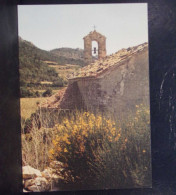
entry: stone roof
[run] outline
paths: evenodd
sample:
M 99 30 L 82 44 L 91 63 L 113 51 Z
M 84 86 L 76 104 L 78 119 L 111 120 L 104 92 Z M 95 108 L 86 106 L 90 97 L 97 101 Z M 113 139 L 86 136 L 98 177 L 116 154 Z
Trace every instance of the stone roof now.
M 69 80 L 75 80 L 83 78 L 93 78 L 98 76 L 102 74 L 108 70 L 112 67 L 117 67 L 124 61 L 132 57 L 134 54 L 139 52 L 143 50 L 148 47 L 148 43 L 144 43 L 134 47 L 130 47 L 126 49 L 122 49 L 115 53 L 102 59 L 96 61 L 80 69 L 79 71 L 71 73 L 68 77 Z
M 85 39 L 91 37 L 98 36 L 106 38 L 106 37 L 95 30 L 93 31 L 92 31 L 87 35 L 84 37 L 82 38 Z
M 130 47 L 126 49 L 122 49 L 117 52 L 116 53 L 109 56 L 107 56 L 103 59 L 98 60 L 93 63 L 89 65 L 84 67 L 77 72 L 71 73 L 68 79 L 71 80 L 76 80 L 90 78 L 96 78 L 103 74 L 107 71 L 114 68 L 118 67 L 122 64 L 123 65 L 125 61 L 129 59 L 134 55 L 139 52 L 143 51 L 143 50 L 148 48 L 148 43 L 144 43 L 134 47 Z M 77 101 L 80 95 L 78 93 L 80 92 L 76 89 L 78 88 L 76 84 L 78 82 L 71 82 L 67 87 L 60 90 L 57 93 L 50 97 L 45 101 L 41 103 L 41 107 L 43 108 L 47 108 L 72 109 L 73 100 L 75 101 L 74 106 L 77 102 L 81 102 L 81 100 Z M 78 107 L 81 105 L 77 105 Z

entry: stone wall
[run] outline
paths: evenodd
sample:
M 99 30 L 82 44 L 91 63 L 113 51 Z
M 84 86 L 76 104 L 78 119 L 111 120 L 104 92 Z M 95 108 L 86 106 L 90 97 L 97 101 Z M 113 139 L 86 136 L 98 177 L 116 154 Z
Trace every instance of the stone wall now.
M 128 59 L 128 58 L 124 61 L 117 67 L 115 65 L 103 74 L 96 78 L 83 78 L 77 81 L 80 92 L 84 101 L 85 106 L 90 110 L 94 111 L 99 110 L 109 113 L 113 113 L 115 115 L 121 115 L 126 114 L 134 110 L 136 105 L 143 103 L 144 104 L 149 105 L 149 74 L 148 51 L 148 46 L 142 51 L 138 52 Z
M 148 51 L 148 47 L 147 42 L 138 46 L 126 49 L 123 49 L 112 55 L 100 60 L 98 60 L 94 63 L 87 66 L 81 69 L 79 73 L 70 78 L 68 87 L 60 94 L 62 95 L 57 94 L 53 97 L 50 97 L 51 101 L 44 106 L 47 108 L 52 108 L 66 110 L 82 109 L 87 110 L 94 112 L 100 111 L 108 114 L 110 113 L 114 115 L 114 116 L 125 115 L 135 110 L 136 106 L 142 103 L 149 106 L 149 72 Z
M 98 59 L 104 58 L 106 55 L 106 37 L 95 31 L 92 31 L 94 32 L 90 32 L 85 38 L 84 36 L 84 55 L 85 63 L 89 64 L 90 63 L 91 63 L 93 59 L 92 58 L 92 41 L 96 41 L 98 44 Z

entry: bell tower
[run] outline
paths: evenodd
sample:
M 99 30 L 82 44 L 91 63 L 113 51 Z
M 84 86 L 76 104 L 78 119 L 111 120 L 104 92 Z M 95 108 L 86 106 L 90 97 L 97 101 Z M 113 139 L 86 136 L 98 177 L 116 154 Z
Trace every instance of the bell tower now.
M 98 59 L 101 59 L 105 57 L 106 55 L 106 37 L 103 35 L 99 33 L 94 29 L 94 31 L 90 32 L 88 35 L 83 38 L 84 40 L 84 59 L 86 64 L 88 64 L 92 62 L 93 62 L 92 52 L 93 50 L 94 54 L 98 51 Z M 98 49 L 94 48 L 92 48 L 92 41 L 96 41 L 98 45 Z

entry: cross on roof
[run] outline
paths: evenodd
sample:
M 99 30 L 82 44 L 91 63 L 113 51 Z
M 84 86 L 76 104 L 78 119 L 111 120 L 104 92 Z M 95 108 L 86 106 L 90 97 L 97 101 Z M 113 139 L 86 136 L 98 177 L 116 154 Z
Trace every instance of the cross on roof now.
M 94 24 L 93 29 L 94 27 L 94 32 L 96 30 L 96 26 Z

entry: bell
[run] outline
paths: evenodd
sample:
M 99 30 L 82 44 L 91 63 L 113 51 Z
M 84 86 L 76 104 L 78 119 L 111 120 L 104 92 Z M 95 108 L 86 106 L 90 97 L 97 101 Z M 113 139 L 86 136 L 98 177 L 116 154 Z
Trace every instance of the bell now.
M 96 54 L 96 47 L 94 47 L 94 54 Z

